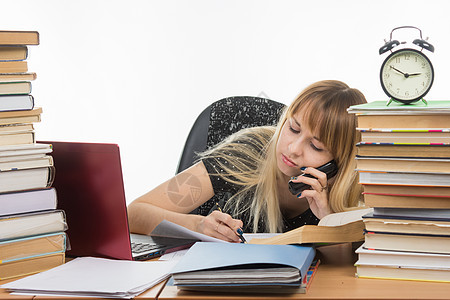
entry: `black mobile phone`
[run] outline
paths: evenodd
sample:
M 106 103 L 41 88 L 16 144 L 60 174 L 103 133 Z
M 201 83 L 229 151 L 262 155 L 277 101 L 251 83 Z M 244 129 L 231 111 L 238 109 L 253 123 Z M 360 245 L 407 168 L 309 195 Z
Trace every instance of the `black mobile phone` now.
M 336 162 L 332 160 L 316 169 L 327 174 L 327 179 L 331 178 L 337 174 L 338 168 Z M 310 186 L 304 183 L 300 182 L 295 182 L 289 181 L 289 190 L 290 190 L 292 194 L 297 195 L 304 190 L 310 188 Z M 299 176 L 304 176 L 312 178 L 314 178 L 315 177 L 309 174 L 302 174 Z

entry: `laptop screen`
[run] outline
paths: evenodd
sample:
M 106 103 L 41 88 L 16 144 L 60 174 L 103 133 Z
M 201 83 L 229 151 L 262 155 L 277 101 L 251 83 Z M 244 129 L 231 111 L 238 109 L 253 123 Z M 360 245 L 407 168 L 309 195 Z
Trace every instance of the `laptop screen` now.
M 54 142 L 46 141 L 38 143 L 48 143 L 53 145 L 53 157 L 56 170 L 54 184 L 57 194 L 58 208 L 65 210 L 68 227 L 67 232 L 70 250 L 66 252 L 68 256 L 92 256 L 131 260 L 132 256 L 131 252 L 126 203 L 123 182 L 119 148 L 117 144 L 78 143 L 74 142 Z

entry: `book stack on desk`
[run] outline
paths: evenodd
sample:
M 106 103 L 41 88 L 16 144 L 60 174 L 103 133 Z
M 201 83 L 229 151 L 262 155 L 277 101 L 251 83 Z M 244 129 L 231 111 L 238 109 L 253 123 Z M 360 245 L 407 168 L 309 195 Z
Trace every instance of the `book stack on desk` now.
M 39 34 L 35 31 L 0 31 L 0 280 L 34 273 L 54 267 L 63 263 L 65 258 L 66 236 L 64 232 L 66 228 L 64 212 L 56 209 L 57 202 L 55 189 L 51 187 L 54 175 L 53 159 L 50 154 L 52 150 L 50 145 L 36 143 L 33 124 L 40 121 L 42 109 L 34 107 L 34 99 L 31 93 L 31 80 L 36 79 L 36 74 L 28 72 L 27 58 L 29 45 L 39 45 Z
M 358 277 L 436 281 L 450 282 L 450 101 L 432 101 L 406 105 L 391 103 L 388 107 L 383 100 L 349 107 L 349 113 L 356 113 L 362 140 L 357 146 L 357 169 L 359 173 L 359 181 L 364 187 L 364 199 L 367 206 L 375 208 L 373 212 L 363 216 L 365 227 L 365 242 L 357 251 L 359 259 L 356 263 Z

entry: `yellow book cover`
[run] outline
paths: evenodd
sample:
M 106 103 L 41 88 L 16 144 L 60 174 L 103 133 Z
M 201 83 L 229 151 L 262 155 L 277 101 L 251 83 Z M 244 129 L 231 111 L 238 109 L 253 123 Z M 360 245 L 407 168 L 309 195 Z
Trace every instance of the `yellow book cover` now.
M 56 253 L 63 252 L 66 250 L 66 234 L 63 232 L 54 233 L 27 237 L 24 238 L 7 240 L 0 242 L 0 264 L 20 260 Z
M 65 254 L 66 253 L 62 252 L 43 256 L 26 259 L 8 262 L 0 265 L 0 280 L 2 280 L 33 274 L 47 270 L 53 268 L 62 264 L 65 262 Z
M 36 31 L 11 31 L 3 30 L 1 31 L 0 32 L 0 45 L 39 45 L 39 33 Z

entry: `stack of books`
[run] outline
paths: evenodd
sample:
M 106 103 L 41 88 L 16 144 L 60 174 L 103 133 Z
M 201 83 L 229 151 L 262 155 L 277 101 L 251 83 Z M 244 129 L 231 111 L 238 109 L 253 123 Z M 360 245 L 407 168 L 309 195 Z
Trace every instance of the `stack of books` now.
M 364 187 L 364 199 L 367 206 L 375 208 L 373 212 L 363 216 L 365 227 L 365 242 L 358 250 L 357 273 L 359 277 L 450 282 L 450 101 L 430 101 L 426 104 L 422 102 L 412 105 L 403 105 L 392 103 L 387 107 L 385 101 L 377 101 L 371 103 L 349 107 L 349 113 L 356 113 L 358 121 L 358 128 L 361 132 L 362 140 L 357 146 L 357 169 L 359 173 L 359 181 Z
M 57 210 L 56 190 L 50 186 L 53 182 L 54 172 L 53 160 L 50 154 L 52 150 L 50 145 L 36 143 L 33 123 L 39 122 L 42 109 L 34 106 L 34 99 L 31 93 L 31 81 L 36 78 L 36 73 L 29 73 L 27 63 L 28 45 L 39 45 L 39 33 L 34 31 L 0 31 L 0 280 L 12 278 L 49 269 L 65 262 L 66 238 L 65 232 L 66 226 L 64 211 Z

